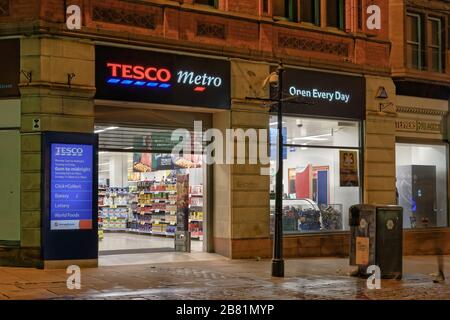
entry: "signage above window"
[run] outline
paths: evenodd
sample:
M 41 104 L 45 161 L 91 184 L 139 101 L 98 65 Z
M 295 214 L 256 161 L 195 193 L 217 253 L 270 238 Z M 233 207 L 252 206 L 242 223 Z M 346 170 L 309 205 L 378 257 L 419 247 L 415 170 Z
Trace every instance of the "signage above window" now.
M 128 101 L 184 106 L 192 106 L 225 109 L 230 108 L 230 65 L 229 61 L 156 52 L 99 46 L 96 49 L 96 75 L 97 99 Z
M 283 98 L 285 102 L 283 112 L 299 115 L 304 115 L 339 118 L 354 119 L 363 119 L 365 107 L 365 81 L 363 76 L 353 76 L 298 69 L 285 69 L 283 76 Z
M 17 97 L 20 95 L 18 87 L 20 80 L 20 43 L 19 39 L 9 39 L 7 40 L 0 40 L 0 51 L 2 54 L 2 58 L 0 61 L 0 97 Z

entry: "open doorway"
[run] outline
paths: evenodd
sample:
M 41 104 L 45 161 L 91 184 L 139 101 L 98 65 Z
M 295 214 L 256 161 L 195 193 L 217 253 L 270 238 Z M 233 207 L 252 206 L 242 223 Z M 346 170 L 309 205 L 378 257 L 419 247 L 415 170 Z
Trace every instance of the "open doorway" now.
M 177 225 L 177 180 L 181 177 L 188 180 L 187 196 L 189 200 L 189 219 L 188 228 L 191 234 L 191 252 L 203 252 L 204 246 L 206 205 L 204 201 L 205 196 L 206 168 L 201 155 L 187 155 L 180 157 L 170 153 L 170 130 L 125 128 L 106 126 L 98 126 L 95 131 L 99 134 L 99 199 L 99 255 L 104 256 L 124 254 L 139 254 L 173 252 Z

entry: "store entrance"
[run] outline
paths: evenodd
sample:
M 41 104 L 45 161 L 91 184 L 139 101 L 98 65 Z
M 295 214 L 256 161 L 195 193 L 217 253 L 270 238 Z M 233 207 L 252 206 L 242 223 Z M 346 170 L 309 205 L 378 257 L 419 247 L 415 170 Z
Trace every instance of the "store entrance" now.
M 203 252 L 205 204 L 204 203 L 206 175 L 206 168 L 200 155 L 185 155 L 181 157 L 172 154 L 171 130 L 161 129 L 128 128 L 115 126 L 96 126 L 95 130 L 99 137 L 98 181 L 99 189 L 99 258 L 124 254 L 174 253 L 175 235 L 177 228 L 177 217 L 180 213 L 176 200 L 184 196 L 188 201 L 189 220 L 188 229 L 191 234 L 191 253 Z M 177 184 L 187 179 L 188 187 L 180 188 Z M 180 190 L 185 190 L 186 194 L 180 194 Z

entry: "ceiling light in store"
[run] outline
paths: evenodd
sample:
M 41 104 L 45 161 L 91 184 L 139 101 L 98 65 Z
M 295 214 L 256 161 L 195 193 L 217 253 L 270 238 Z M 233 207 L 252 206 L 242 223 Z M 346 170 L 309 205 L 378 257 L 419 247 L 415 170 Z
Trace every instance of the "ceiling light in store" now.
M 110 127 L 108 127 L 103 129 L 95 130 L 94 132 L 95 134 L 107 131 L 118 129 L 120 127 L 112 126 Z
M 277 121 L 269 123 L 270 126 L 273 126 L 278 124 L 278 122 Z M 287 123 L 283 121 L 282 124 L 286 124 Z
M 329 137 L 333 135 L 330 133 L 331 134 L 313 135 L 315 136 L 298 137 L 294 138 L 294 140 L 303 140 L 320 141 L 327 141 L 328 139 L 324 137 Z
M 124 150 L 129 150 L 134 149 L 134 147 L 125 147 Z

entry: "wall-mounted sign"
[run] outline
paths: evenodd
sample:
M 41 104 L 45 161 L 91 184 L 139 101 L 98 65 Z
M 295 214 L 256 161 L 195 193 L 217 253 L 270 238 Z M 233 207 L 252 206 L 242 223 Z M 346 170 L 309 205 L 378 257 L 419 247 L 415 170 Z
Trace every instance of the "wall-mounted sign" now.
M 230 65 L 229 61 L 156 52 L 112 47 L 96 46 L 96 75 L 97 99 L 128 101 L 173 105 L 206 107 L 226 109 L 230 107 Z
M 356 187 L 359 185 L 358 172 L 358 155 L 356 151 L 352 151 L 340 150 L 340 187 Z
M 365 81 L 364 77 L 358 76 L 353 76 L 298 69 L 285 69 L 283 76 L 283 99 L 285 99 L 284 108 L 284 112 L 300 115 L 308 115 L 326 117 L 332 117 L 352 119 L 363 119 L 365 115 Z
M 65 230 L 92 229 L 92 218 L 93 214 L 92 209 L 93 195 L 92 188 L 93 172 L 95 169 L 93 166 L 93 145 L 71 144 L 62 144 L 56 143 L 51 145 L 51 168 L 50 191 L 51 195 L 50 206 L 50 216 L 51 230 Z
M 396 120 L 396 131 L 412 132 L 427 133 L 431 133 L 442 134 L 442 123 L 439 121 L 432 121 L 412 120 Z
M 93 134 L 53 132 L 44 132 L 42 140 L 42 154 L 43 174 L 42 179 L 43 183 L 42 204 L 43 217 L 42 222 L 42 252 L 45 260 L 93 259 L 98 258 L 98 203 L 97 199 L 98 195 L 97 180 L 98 175 L 97 166 L 97 137 Z
M 7 40 L 0 40 L 0 51 L 2 55 L 2 59 L 0 59 L 0 97 L 16 97 L 20 95 L 18 87 L 20 80 L 20 39 L 9 39 Z

